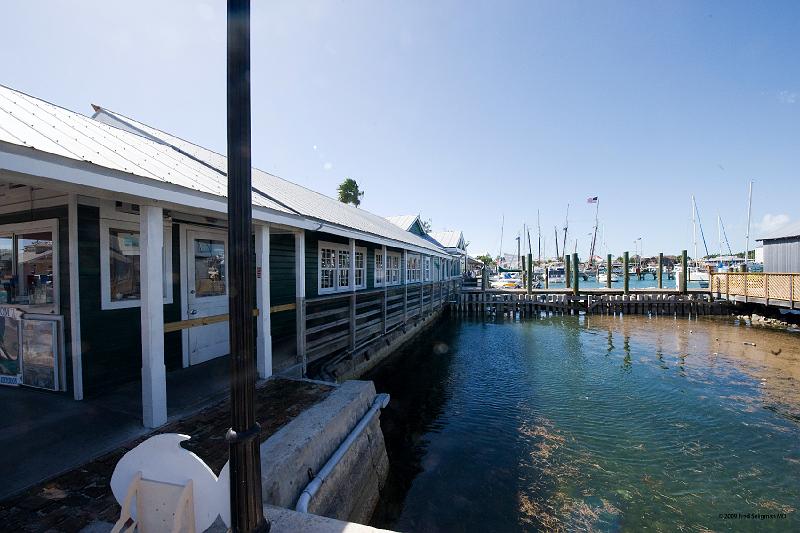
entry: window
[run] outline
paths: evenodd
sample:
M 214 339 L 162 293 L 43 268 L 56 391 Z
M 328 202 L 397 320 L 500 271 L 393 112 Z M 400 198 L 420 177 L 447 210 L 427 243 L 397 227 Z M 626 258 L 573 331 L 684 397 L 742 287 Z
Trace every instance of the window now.
M 366 288 L 366 249 L 362 247 L 357 247 L 353 259 L 355 272 L 351 281 L 351 251 L 349 245 L 324 242 L 319 242 L 319 282 L 318 289 L 320 293 L 327 293 L 351 290 L 353 288 Z
M 401 254 L 393 252 L 387 252 L 387 274 L 386 285 L 396 285 L 400 283 L 401 277 Z
M 320 292 L 328 290 L 335 290 L 336 256 L 336 249 L 325 247 L 320 247 Z
M 140 238 L 139 223 L 102 218 L 100 223 L 101 265 L 101 306 L 103 310 L 133 307 L 139 306 L 141 301 L 140 282 Z M 164 227 L 164 245 L 162 249 L 163 279 L 163 289 L 164 303 L 172 303 L 172 224 L 165 220 Z M 224 272 L 217 271 L 222 280 L 224 292 Z M 198 281 L 201 274 L 197 274 Z
M 424 268 L 423 277 L 424 281 L 431 281 L 431 257 L 427 256 L 425 257 L 424 258 Z
M 421 270 L 420 259 L 421 259 L 419 254 L 413 254 L 409 253 L 407 256 L 407 272 L 406 283 L 417 283 L 421 281 Z
M 223 240 L 209 239 L 194 239 L 194 275 L 195 289 L 194 298 L 199 298 L 215 296 L 224 296 L 226 292 L 225 251 L 225 244 Z
M 57 249 L 54 238 L 57 233 L 57 220 L 44 220 L 35 222 L 4 226 L 0 232 L 0 303 L 32 307 L 37 312 L 55 312 L 58 301 L 57 273 L 53 267 L 58 264 Z
M 337 264 L 339 280 L 338 287 L 341 289 L 350 287 L 350 250 L 338 249 L 338 255 Z
M 375 270 L 374 274 L 375 282 L 375 286 L 382 286 L 384 283 L 384 272 L 383 270 L 384 266 L 383 259 L 383 255 L 382 251 L 375 251 Z
M 366 255 L 365 251 L 357 248 L 354 256 L 355 266 L 355 276 L 354 281 L 356 288 L 366 288 Z

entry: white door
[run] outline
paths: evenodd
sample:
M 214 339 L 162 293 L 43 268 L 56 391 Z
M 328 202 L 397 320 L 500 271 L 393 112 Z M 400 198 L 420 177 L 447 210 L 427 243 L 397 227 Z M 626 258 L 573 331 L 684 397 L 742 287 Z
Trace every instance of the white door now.
M 228 314 L 227 274 L 226 270 L 227 240 L 225 233 L 211 230 L 188 230 L 186 242 L 187 246 L 186 252 L 188 280 L 187 313 L 189 319 Z M 189 365 L 201 363 L 229 353 L 229 327 L 226 321 L 208 325 L 188 328 Z

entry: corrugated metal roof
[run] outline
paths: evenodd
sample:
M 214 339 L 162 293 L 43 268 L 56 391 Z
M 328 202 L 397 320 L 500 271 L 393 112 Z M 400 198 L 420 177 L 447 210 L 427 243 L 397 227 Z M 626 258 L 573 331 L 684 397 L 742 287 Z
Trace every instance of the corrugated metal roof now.
M 462 232 L 458 231 L 441 231 L 437 232 L 430 232 L 430 236 L 446 248 L 458 248 L 463 236 Z
M 800 221 L 797 221 L 767 234 L 756 239 L 758 241 L 788 238 L 800 236 Z
M 131 123 L 142 131 L 142 135 L 115 127 L 0 85 L 0 141 L 22 146 L 150 179 L 224 197 L 227 193 L 226 158 L 222 155 L 110 111 L 103 111 Z M 295 214 L 400 242 L 440 252 L 440 248 L 428 241 L 401 229 L 383 218 L 254 168 L 252 177 L 254 190 L 253 199 L 254 205 L 285 213 Z
M 385 217 L 388 221 L 405 231 L 410 231 L 410 230 L 414 223 L 419 217 L 419 215 L 401 215 L 397 216 L 393 216 Z
M 442 251 L 436 244 L 399 228 L 384 218 L 359 208 L 347 204 L 284 179 L 254 168 L 252 176 L 253 186 L 274 200 L 303 216 L 349 228 L 436 251 Z M 175 146 L 182 151 L 203 162 L 223 172 L 227 167 L 227 158 L 213 151 L 152 127 L 141 122 L 116 112 L 97 106 L 102 112 L 139 130 L 145 134 Z

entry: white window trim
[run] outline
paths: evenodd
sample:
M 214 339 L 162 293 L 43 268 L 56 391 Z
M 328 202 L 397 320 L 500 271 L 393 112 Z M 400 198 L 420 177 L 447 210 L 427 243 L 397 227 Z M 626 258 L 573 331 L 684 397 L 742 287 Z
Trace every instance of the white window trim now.
M 386 279 L 384 280 L 385 286 L 392 286 L 401 285 L 404 278 L 404 273 L 403 271 L 404 267 L 402 259 L 402 254 L 398 252 L 387 251 L 385 261 L 387 261 L 386 266 Z M 388 257 L 396 257 L 398 264 L 398 269 L 394 269 L 398 271 L 398 280 L 395 282 L 390 282 L 388 279 L 390 276 L 393 269 L 390 268 L 389 269 Z
M 141 307 L 141 299 L 134 300 L 112 301 L 110 293 L 110 249 L 109 230 L 113 228 L 141 232 L 140 223 L 127 220 L 120 220 L 101 218 L 100 223 L 101 299 L 101 310 L 108 310 Z M 164 224 L 163 260 L 165 293 L 164 304 L 173 304 L 172 250 L 172 223 L 165 219 Z
M 422 277 L 423 277 L 423 281 L 427 282 L 432 280 L 432 264 L 433 262 L 431 256 L 424 256 L 422 260 L 422 268 L 423 272 Z
M 356 290 L 361 289 L 367 288 L 367 274 L 368 270 L 367 268 L 368 260 L 367 249 L 364 247 L 355 247 L 355 253 L 351 259 L 354 266 L 354 272 L 361 270 L 362 272 L 362 283 L 354 286 Z M 363 260 L 363 265 L 360 269 L 356 264 L 356 259 L 355 254 L 362 254 Z M 354 273 L 353 278 L 353 283 L 355 283 L 356 276 Z
M 385 282 L 383 278 L 384 270 L 383 264 L 386 260 L 381 249 L 374 249 L 374 257 L 373 266 L 374 274 L 373 278 L 375 287 L 380 287 L 384 286 Z M 378 266 L 378 256 L 381 256 L 381 267 Z M 378 281 L 380 277 L 383 280 Z
M 340 292 L 347 292 L 356 289 L 365 289 L 367 286 L 367 249 L 364 247 L 355 247 L 355 252 L 363 254 L 364 258 L 363 277 L 362 275 L 363 283 L 354 287 L 355 275 L 348 285 L 339 287 L 339 251 L 344 251 L 352 255 L 350 258 L 351 264 L 355 265 L 355 256 L 351 254 L 351 249 L 350 244 L 344 244 L 320 241 L 318 243 L 317 263 L 318 279 L 318 294 L 330 294 Z M 322 280 L 322 255 L 321 253 L 323 248 L 334 250 L 334 265 L 333 269 L 334 273 L 333 283 L 333 287 L 324 288 L 321 286 Z
M 416 284 L 422 282 L 422 258 L 421 254 L 415 253 L 408 253 L 406 257 L 406 276 L 407 284 Z M 416 260 L 416 268 L 411 269 L 412 260 Z
M 10 224 L 0 226 L 0 232 L 5 233 L 17 234 L 38 231 L 52 231 L 53 253 L 53 308 L 55 314 L 60 314 L 60 277 L 59 244 L 58 219 L 44 219 L 36 221 Z M 16 247 L 16 243 L 14 243 L 12 252 L 15 262 L 18 262 L 14 266 L 15 271 L 19 268 Z M 18 307 L 24 309 L 29 307 L 29 304 L 13 304 L 14 307 Z

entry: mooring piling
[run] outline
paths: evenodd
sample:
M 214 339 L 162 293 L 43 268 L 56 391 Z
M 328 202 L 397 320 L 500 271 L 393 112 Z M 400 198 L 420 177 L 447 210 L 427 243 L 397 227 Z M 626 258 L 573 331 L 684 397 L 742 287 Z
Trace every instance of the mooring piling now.
M 683 295 L 687 293 L 688 283 L 688 257 L 687 250 L 682 250 L 681 256 L 682 266 L 682 273 L 680 285 L 680 291 Z
M 579 293 L 579 259 L 577 253 L 572 253 L 572 265 L 573 285 L 572 287 L 573 291 L 573 295 L 577 296 Z
M 629 252 L 625 251 L 623 254 L 623 291 L 625 295 L 629 294 Z

